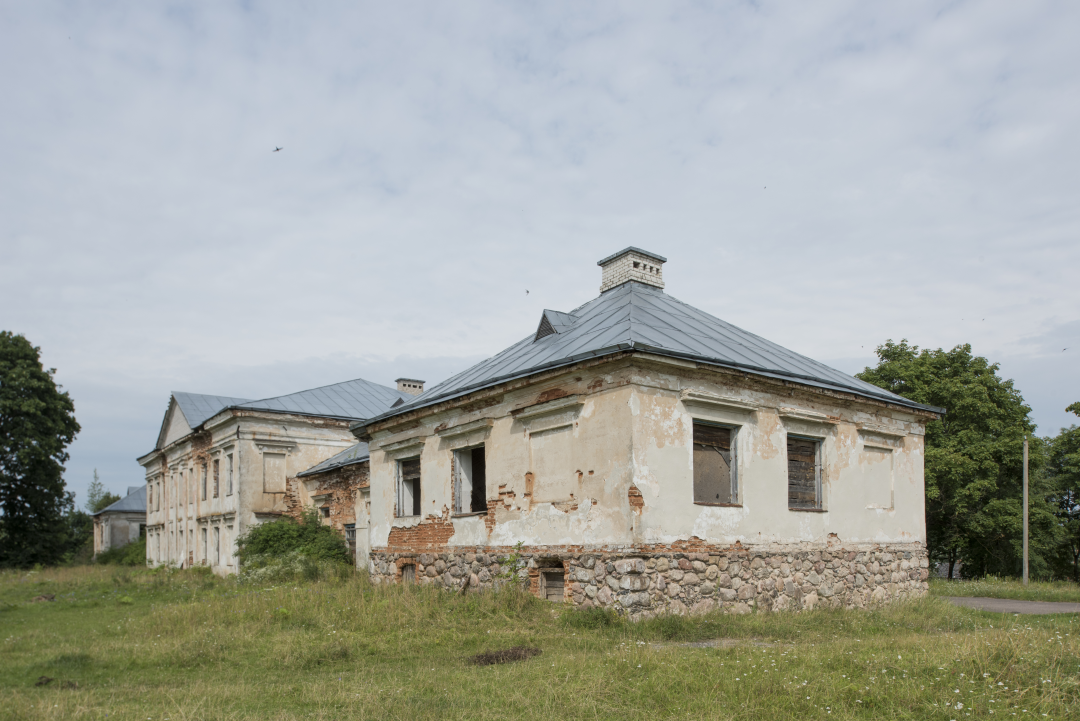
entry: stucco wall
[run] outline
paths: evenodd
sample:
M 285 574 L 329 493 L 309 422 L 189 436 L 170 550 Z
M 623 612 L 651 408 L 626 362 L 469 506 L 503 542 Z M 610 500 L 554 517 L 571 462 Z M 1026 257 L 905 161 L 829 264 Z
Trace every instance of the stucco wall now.
M 439 547 L 592 546 L 667 544 L 694 539 L 713 545 L 825 544 L 831 539 L 847 544 L 924 544 L 923 471 L 923 416 L 852 397 L 680 363 L 638 358 L 592 364 L 478 394 L 424 415 L 371 430 L 372 550 L 405 551 Z M 736 507 L 699 506 L 693 503 L 692 426 L 694 418 L 737 428 L 736 451 L 740 496 Z M 822 512 L 796 512 L 787 508 L 786 436 L 790 433 L 822 440 Z M 453 517 L 452 450 L 481 443 L 486 446 L 488 515 Z M 396 461 L 419 455 L 422 467 L 422 517 L 395 518 Z M 871 503 L 865 492 L 867 447 L 890 457 L 888 503 Z M 545 434 L 566 434 L 560 442 L 544 448 Z M 468 434 L 449 435 L 467 424 L 480 424 Z

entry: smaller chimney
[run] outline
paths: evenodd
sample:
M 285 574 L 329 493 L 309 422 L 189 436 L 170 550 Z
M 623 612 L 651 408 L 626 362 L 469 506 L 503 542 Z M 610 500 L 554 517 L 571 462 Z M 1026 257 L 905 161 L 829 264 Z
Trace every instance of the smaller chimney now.
M 424 390 L 424 385 L 425 381 L 405 378 L 400 378 L 396 380 L 397 386 L 397 390 L 403 392 L 416 396 L 422 394 Z
M 630 281 L 636 281 L 663 289 L 662 266 L 666 258 L 635 247 L 629 247 L 597 262 L 602 269 L 602 281 L 600 289 L 601 293 Z

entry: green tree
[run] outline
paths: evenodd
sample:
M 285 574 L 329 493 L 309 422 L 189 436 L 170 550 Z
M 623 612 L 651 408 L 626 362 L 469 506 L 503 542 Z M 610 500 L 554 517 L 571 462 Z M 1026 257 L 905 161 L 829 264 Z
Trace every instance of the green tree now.
M 22 336 L 4 330 L 0 335 L 0 542 L 0 566 L 23 567 L 37 563 L 52 564 L 60 561 L 69 550 L 72 535 L 65 518 L 74 507 L 73 494 L 67 492 L 63 478 L 64 464 L 68 459 L 66 449 L 80 429 L 74 417 L 74 405 L 67 392 L 61 392 L 54 380 L 55 369 L 45 370 L 40 362 L 40 350 Z
M 948 350 L 931 350 L 889 341 L 876 349 L 879 362 L 875 368 L 866 368 L 858 377 L 914 401 L 947 409 L 943 417 L 927 424 L 925 440 L 925 483 L 928 551 L 933 562 L 948 562 L 951 578 L 955 562 L 962 559 L 964 576 L 978 576 L 990 573 L 1017 575 L 1022 567 L 1022 451 L 1024 435 L 1033 436 L 1035 427 L 1029 418 L 1030 409 L 1011 381 L 998 377 L 999 366 L 973 354 L 967 344 Z M 1034 575 L 1048 575 L 1058 531 L 1049 497 L 1053 496 L 1044 475 L 1036 472 L 1042 458 L 1040 439 L 1032 437 L 1029 513 L 1031 569 Z
M 104 486 L 100 481 L 98 473 L 96 469 L 93 470 L 93 479 L 89 485 L 87 493 L 86 509 L 91 514 L 97 513 L 112 504 L 120 500 L 120 496 L 107 491 Z
M 1055 564 L 1057 573 L 1080 584 L 1080 428 L 1074 424 L 1067 428 L 1063 428 L 1057 436 L 1046 440 L 1047 448 L 1046 474 L 1053 489 L 1053 507 L 1062 533 Z M 1066 410 L 1080 415 L 1080 401 L 1069 406 Z

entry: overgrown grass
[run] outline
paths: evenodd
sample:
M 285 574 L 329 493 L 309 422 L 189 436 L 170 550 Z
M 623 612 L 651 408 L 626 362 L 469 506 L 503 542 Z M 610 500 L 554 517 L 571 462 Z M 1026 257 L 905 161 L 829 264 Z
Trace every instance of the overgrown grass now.
M 1043 582 L 1029 581 L 1027 587 L 1018 579 L 989 576 L 981 579 L 963 580 L 930 579 L 931 595 L 941 596 L 986 597 L 1022 600 L 1060 602 L 1080 602 L 1080 585 L 1067 581 Z
M 0 719 L 284 719 L 491 719 L 544 717 L 562 719 L 833 719 L 955 719 L 996 716 L 1068 719 L 1080 705 L 1080 625 L 1074 616 L 1016 617 L 969 611 L 934 598 L 871 612 L 817 610 L 813 613 L 656 619 L 635 625 L 607 612 L 572 612 L 513 590 L 463 596 L 421 587 L 374 587 L 361 577 L 267 586 L 242 585 L 198 572 L 92 567 L 0 574 Z M 519 663 L 481 667 L 467 663 L 470 655 L 515 646 L 538 647 L 543 654 Z M 713 648 L 682 645 L 712 639 L 729 640 Z M 33 686 L 41 675 L 56 679 L 45 686 Z M 56 595 L 53 602 L 30 600 L 45 593 Z

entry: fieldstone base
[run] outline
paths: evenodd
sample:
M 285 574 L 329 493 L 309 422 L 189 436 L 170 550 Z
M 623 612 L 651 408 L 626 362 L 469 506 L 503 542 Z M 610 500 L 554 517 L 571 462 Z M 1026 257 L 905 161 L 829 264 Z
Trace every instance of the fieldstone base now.
M 515 549 L 465 548 L 417 553 L 381 550 L 371 552 L 370 573 L 376 583 L 414 582 L 441 586 L 453 590 L 479 590 L 507 583 L 520 583 L 538 595 L 544 595 L 543 580 L 561 569 L 564 601 L 580 608 L 612 608 L 637 620 L 665 613 L 696 615 L 716 610 L 737 613 L 812 609 L 816 607 L 869 608 L 900 599 L 923 597 L 928 591 L 929 562 L 923 544 L 893 544 L 886 546 L 820 547 L 803 544 L 792 546 L 701 548 L 689 550 L 646 548 L 593 549 L 543 548 Z

